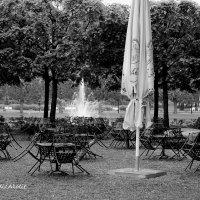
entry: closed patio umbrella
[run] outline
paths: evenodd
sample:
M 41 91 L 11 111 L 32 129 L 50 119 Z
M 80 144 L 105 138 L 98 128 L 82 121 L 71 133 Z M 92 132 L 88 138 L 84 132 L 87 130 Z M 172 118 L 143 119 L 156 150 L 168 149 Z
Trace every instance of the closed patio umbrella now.
M 128 129 L 132 131 L 136 130 L 136 151 L 135 158 L 136 162 L 135 166 L 135 170 L 139 170 L 139 136 L 140 128 L 142 128 L 144 123 L 147 129 L 151 124 L 149 100 L 149 95 L 153 93 L 154 89 L 154 80 L 153 57 L 153 52 L 152 39 L 151 26 L 150 11 L 149 0 L 132 0 L 131 12 L 130 13 L 127 31 L 125 49 L 123 66 L 121 88 L 121 94 L 129 96 L 130 101 L 126 110 L 123 126 L 124 129 Z

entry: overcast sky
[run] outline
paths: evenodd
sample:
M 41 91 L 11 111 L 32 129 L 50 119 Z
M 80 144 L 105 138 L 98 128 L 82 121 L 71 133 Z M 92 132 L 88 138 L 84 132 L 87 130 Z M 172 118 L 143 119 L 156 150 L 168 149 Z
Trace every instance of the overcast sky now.
M 107 4 L 118 3 L 131 5 L 131 1 L 133 0 L 102 0 L 103 2 Z M 200 0 L 192 0 L 194 1 L 200 4 Z M 161 1 L 163 0 L 159 0 L 157 1 Z

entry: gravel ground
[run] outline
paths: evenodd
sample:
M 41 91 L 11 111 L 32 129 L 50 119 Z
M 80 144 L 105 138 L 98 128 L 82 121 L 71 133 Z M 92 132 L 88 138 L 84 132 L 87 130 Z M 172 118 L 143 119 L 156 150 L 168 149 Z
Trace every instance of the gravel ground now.
M 44 164 L 40 172 L 36 172 L 33 177 L 27 173 L 35 161 L 28 155 L 16 162 L 5 160 L 0 160 L 0 200 L 59 200 L 63 199 L 72 200 L 145 200 L 199 200 L 200 188 L 200 172 L 185 172 L 184 170 L 190 160 L 188 158 L 181 161 L 173 160 L 143 159 L 140 163 L 140 168 L 157 169 L 162 170 L 167 172 L 167 175 L 155 178 L 147 179 L 138 179 L 131 177 L 109 175 L 107 171 L 115 169 L 134 167 L 134 150 L 118 149 L 109 149 L 103 148 L 98 145 L 93 145 L 92 150 L 96 153 L 103 156 L 103 158 L 99 157 L 95 158 L 87 158 L 81 161 L 81 165 L 92 174 L 90 175 L 76 173 L 75 177 L 71 175 L 70 176 L 58 174 L 48 175 L 47 172 L 50 168 L 48 163 Z M 9 152 L 13 157 L 18 154 L 21 150 L 16 151 L 12 148 L 9 148 Z M 19 143 L 24 147 L 28 145 L 29 141 L 20 140 Z M 109 144 L 109 139 L 105 143 Z M 197 166 L 198 162 L 194 164 Z

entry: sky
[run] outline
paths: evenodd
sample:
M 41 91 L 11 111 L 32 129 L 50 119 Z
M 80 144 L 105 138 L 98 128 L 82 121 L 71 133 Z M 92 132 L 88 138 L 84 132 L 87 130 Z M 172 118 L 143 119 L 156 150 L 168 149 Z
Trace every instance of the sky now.
M 131 5 L 131 1 L 133 0 L 101 0 L 104 1 L 102 2 L 106 4 L 119 3 L 124 4 Z M 198 3 L 200 6 L 200 0 L 193 0 L 193 1 Z M 160 0 L 155 0 L 158 1 L 162 1 Z

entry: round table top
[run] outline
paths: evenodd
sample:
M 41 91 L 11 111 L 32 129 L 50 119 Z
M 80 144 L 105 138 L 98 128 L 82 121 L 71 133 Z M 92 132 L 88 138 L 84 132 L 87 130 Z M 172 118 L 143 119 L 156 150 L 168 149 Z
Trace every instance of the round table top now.
M 196 134 L 200 133 L 200 129 L 186 128 L 181 128 L 182 134 L 183 136 L 188 137 L 188 135 L 191 134 L 189 133 Z

